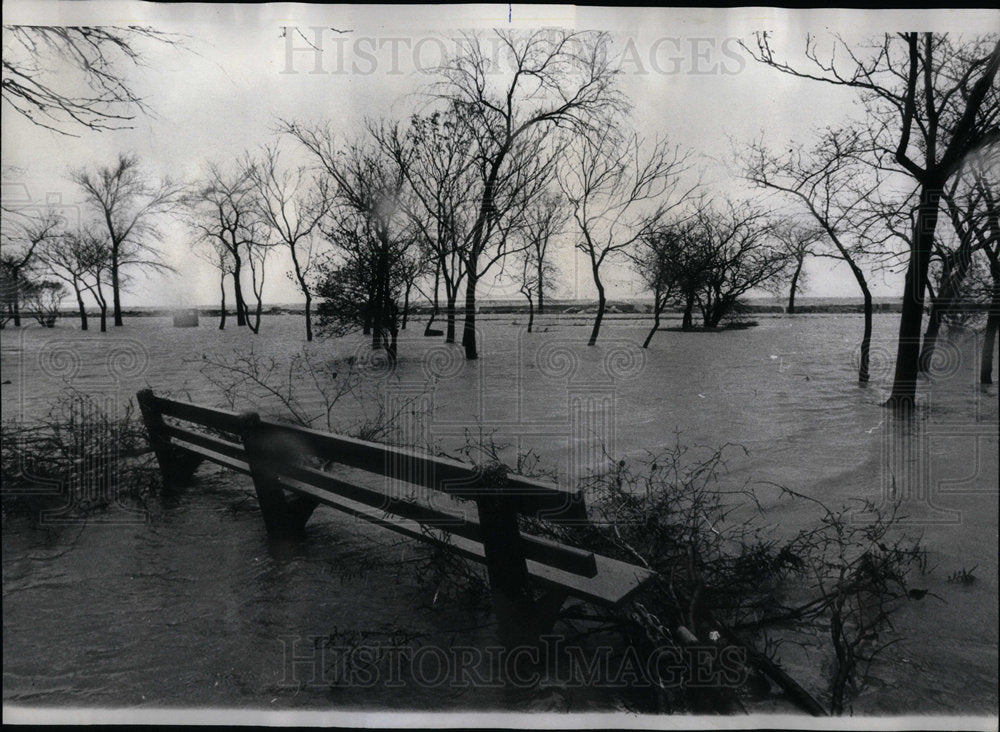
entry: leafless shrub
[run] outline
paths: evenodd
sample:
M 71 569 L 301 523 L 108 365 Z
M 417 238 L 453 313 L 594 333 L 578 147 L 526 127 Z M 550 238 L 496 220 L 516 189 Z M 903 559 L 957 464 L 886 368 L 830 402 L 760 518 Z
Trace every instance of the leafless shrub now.
M 147 451 L 143 428 L 131 399 L 118 410 L 117 404 L 69 387 L 54 399 L 46 416 L 37 422 L 5 420 L 0 428 L 2 459 L 2 502 L 5 515 L 26 515 L 37 522 L 40 510 L 67 505 L 82 515 L 94 510 L 106 510 L 115 499 L 142 498 L 156 485 L 156 472 Z

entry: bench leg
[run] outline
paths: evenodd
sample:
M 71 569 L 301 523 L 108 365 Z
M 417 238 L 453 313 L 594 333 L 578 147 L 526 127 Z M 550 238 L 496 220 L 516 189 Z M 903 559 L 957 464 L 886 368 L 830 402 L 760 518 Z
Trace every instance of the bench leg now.
M 513 647 L 529 641 L 534 618 L 535 604 L 529 587 L 526 561 L 520 546 L 520 536 L 516 510 L 509 502 L 498 496 L 488 496 L 477 501 L 486 562 L 501 643 Z
M 240 429 L 255 490 L 269 536 L 278 539 L 293 537 L 301 533 L 306 522 L 317 505 L 317 501 L 309 497 L 286 498 L 285 491 L 279 480 L 278 466 L 291 456 L 281 454 L 279 447 L 269 443 L 261 431 L 259 414 L 247 413 L 241 416 L 242 424 Z
M 292 532 L 299 533 L 304 530 L 304 526 L 319 503 L 316 499 L 308 496 L 296 496 L 286 500 L 289 527 Z
M 176 448 L 165 431 L 165 424 L 162 416 L 153 403 L 154 396 L 152 390 L 144 389 L 137 393 L 137 400 L 147 433 L 150 446 L 156 456 L 166 490 L 192 483 L 193 473 L 202 461 L 201 457 Z
M 550 633 L 555 623 L 557 616 L 568 596 L 567 592 L 560 588 L 552 588 L 547 590 L 535 601 L 533 610 L 534 620 L 533 635 L 537 637 Z

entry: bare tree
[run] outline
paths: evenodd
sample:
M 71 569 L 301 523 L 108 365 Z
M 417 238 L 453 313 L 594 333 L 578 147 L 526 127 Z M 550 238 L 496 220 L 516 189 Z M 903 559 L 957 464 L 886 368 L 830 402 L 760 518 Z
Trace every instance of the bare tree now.
M 160 235 L 155 222 L 160 215 L 174 211 L 183 189 L 166 179 L 154 184 L 141 169 L 137 156 L 121 154 L 115 164 L 92 171 L 80 168 L 71 174 L 71 180 L 82 190 L 85 203 L 90 206 L 97 219 L 106 227 L 111 254 L 111 279 L 114 321 L 115 326 L 123 325 L 121 306 L 122 270 L 127 260 L 141 263 L 145 268 L 162 271 L 171 269 L 160 261 L 160 252 L 154 247 Z
M 550 244 L 553 238 L 563 233 L 570 216 L 570 212 L 564 199 L 554 191 L 544 193 L 531 203 L 524 222 L 524 236 L 528 245 L 525 251 L 525 265 L 530 264 L 534 269 L 530 279 L 535 283 L 533 289 L 537 298 L 537 311 L 539 315 L 544 315 L 545 292 L 555 275 L 557 270 L 550 260 Z
M 844 261 L 852 272 L 863 297 L 864 326 L 860 346 L 858 378 L 860 384 L 868 384 L 873 305 L 867 276 L 861 262 L 876 256 L 884 256 L 894 232 L 883 211 L 872 211 L 880 181 L 876 171 L 870 178 L 862 174 L 871 167 L 864 159 L 865 147 L 859 131 L 852 129 L 839 130 L 831 129 L 812 147 L 794 146 L 784 154 L 773 153 L 761 140 L 752 144 L 742 158 L 746 177 L 759 186 L 785 194 L 808 212 L 834 247 L 833 253 L 816 249 L 814 256 L 831 257 Z
M 233 263 L 229 251 L 225 245 L 217 239 L 197 239 L 194 243 L 198 245 L 194 247 L 195 254 L 208 263 L 219 275 L 220 314 L 219 329 L 224 330 L 227 323 L 228 314 L 227 312 L 226 279 L 233 276 Z M 245 321 L 242 309 L 237 308 L 237 316 Z
M 444 285 L 446 317 L 446 343 L 455 342 L 456 306 L 458 295 L 465 278 L 465 266 L 461 250 L 478 212 L 477 183 L 478 169 L 474 155 L 473 137 L 468 126 L 460 123 L 457 112 L 453 108 L 442 112 L 413 116 L 404 135 L 394 128 L 378 135 L 378 142 L 396 161 L 408 184 L 401 202 L 412 223 L 421 246 L 435 262 L 434 309 L 425 330 L 429 331 L 438 309 L 437 295 L 440 285 Z
M 21 327 L 21 306 L 30 282 L 30 275 L 36 264 L 36 255 L 40 246 L 57 236 L 64 222 L 54 209 L 26 210 L 3 206 L 2 242 L 0 246 L 0 285 L 3 301 L 3 323 L 12 320 L 15 327 Z
M 997 181 L 990 173 L 1000 159 L 1000 146 L 993 146 L 985 155 L 967 159 L 942 195 L 946 215 L 952 226 L 957 245 L 949 246 L 944 243 L 945 236 L 937 235 L 935 243 L 935 261 L 932 261 L 931 272 L 937 271 L 937 289 L 928 281 L 931 305 L 920 353 L 920 370 L 924 373 L 929 372 L 940 328 L 945 317 L 962 304 L 963 284 L 972 267 L 975 254 L 980 249 L 986 250 L 988 258 L 990 217 L 997 217 L 992 191 L 996 190 Z
M 665 215 L 687 201 L 698 184 L 682 187 L 682 176 L 687 170 L 687 154 L 663 140 L 657 141 L 646 155 L 642 140 L 635 134 L 624 136 L 618 134 L 610 120 L 592 136 L 580 136 L 570 147 L 570 151 L 560 168 L 559 183 L 567 200 L 580 237 L 576 244 L 577 249 L 587 255 L 598 296 L 598 307 L 588 345 L 595 346 L 606 307 L 605 288 L 600 275 L 600 268 L 610 256 L 629 250 L 639 241 L 653 233 Z
M 47 328 L 53 328 L 59 316 L 61 302 L 65 294 L 64 288 L 60 282 L 44 279 L 39 280 L 33 280 L 26 283 L 24 295 L 26 312 L 30 313 L 41 326 Z
M 757 33 L 757 47 L 750 52 L 759 61 L 784 73 L 856 89 L 865 105 L 875 149 L 898 166 L 898 171 L 916 184 L 918 203 L 914 212 L 893 386 L 887 406 L 908 407 L 913 405 L 919 368 L 920 336 L 928 271 L 933 251 L 942 193 L 948 181 L 966 157 L 1000 138 L 1000 106 L 987 100 L 997 94 L 994 83 L 1000 63 L 1000 43 L 995 36 L 953 41 L 943 34 L 923 33 L 886 34 L 875 46 L 861 50 L 836 37 L 833 48 L 824 61 L 813 36 L 806 39 L 806 55 L 813 67 L 808 72 L 776 59 L 767 33 Z
M 312 294 L 308 283 L 314 262 L 313 249 L 320 222 L 329 212 L 331 196 L 327 177 L 311 177 L 305 167 L 281 169 L 278 146 L 264 147 L 257 163 L 249 168 L 248 173 L 256 192 L 255 199 L 261 221 L 274 233 L 279 242 L 289 251 L 293 265 L 293 277 L 305 299 L 305 320 L 307 341 L 313 341 L 312 316 Z
M 148 112 L 148 108 L 127 79 L 122 67 L 143 65 L 142 44 L 146 40 L 175 46 L 179 40 L 174 36 L 145 27 L 83 26 L 37 26 L 13 25 L 4 27 L 2 98 L 12 109 L 35 124 L 62 134 L 76 136 L 65 128 L 83 127 L 99 131 L 129 128 L 136 111 Z
M 725 317 L 732 313 L 740 297 L 752 290 L 767 285 L 785 273 L 789 260 L 787 254 L 773 244 L 772 223 L 761 209 L 752 204 L 728 202 L 722 211 L 711 203 L 702 202 L 685 239 L 687 244 L 695 250 L 694 261 L 698 262 L 701 283 L 697 290 L 697 299 L 705 328 L 716 328 Z
M 346 255 L 349 267 L 328 269 L 322 279 L 329 280 L 329 275 L 343 276 L 352 274 L 362 278 L 361 287 L 350 288 L 356 296 L 365 291 L 364 304 L 358 303 L 364 324 L 370 324 L 373 349 L 381 349 L 395 363 L 400 309 L 396 300 L 398 276 L 406 251 L 412 243 L 409 220 L 400 203 L 406 183 L 400 164 L 378 141 L 386 135 L 385 126 L 370 122 L 364 140 L 338 147 L 329 126 L 310 127 L 292 122 L 284 122 L 283 129 L 298 139 L 313 156 L 321 169 L 329 177 L 334 203 L 323 231 L 326 237 Z M 325 308 L 328 321 L 337 317 L 334 307 L 346 306 L 345 302 L 328 290 L 329 305 Z M 356 322 L 353 305 L 344 314 L 346 323 Z M 370 274 L 364 274 L 364 267 L 370 267 Z
M 991 295 L 980 367 L 980 384 L 992 384 L 993 359 L 997 341 L 997 335 L 1000 330 L 1000 227 L 994 225 L 991 245 L 987 244 L 984 249 L 989 261 L 989 268 L 992 280 Z
M 85 269 L 83 283 L 94 299 L 99 309 L 100 332 L 106 332 L 108 304 L 104 289 L 104 285 L 108 280 L 110 274 L 112 262 L 111 250 L 105 238 L 92 233 L 85 233 L 79 245 L 82 249 L 81 255 Z
M 536 309 L 535 304 L 536 297 L 538 304 L 538 312 L 541 313 L 545 283 L 550 283 L 555 277 L 558 270 L 552 262 L 545 258 L 546 246 L 542 244 L 541 240 L 536 238 L 537 232 L 529 232 L 527 233 L 528 245 L 521 248 L 517 255 L 518 267 L 516 275 L 519 291 L 527 300 L 529 311 L 529 317 L 527 325 L 527 332 L 531 333 L 533 328 Z
M 245 261 L 248 266 L 251 291 L 254 297 L 253 311 L 250 304 L 245 299 L 242 307 L 244 322 L 253 334 L 258 334 L 260 329 L 263 306 L 263 292 L 266 275 L 266 265 L 268 256 L 272 248 L 271 244 L 267 242 L 263 243 L 257 242 L 246 251 Z
M 524 199 L 543 189 L 538 186 L 544 163 L 551 165 L 556 159 L 552 136 L 558 127 L 579 134 L 594 134 L 597 116 L 625 108 L 624 98 L 614 85 L 616 73 L 608 53 L 609 35 L 601 33 L 575 33 L 559 30 L 539 30 L 528 34 L 498 30 L 488 39 L 470 33 L 463 37 L 460 51 L 440 71 L 444 79 L 437 87 L 437 94 L 458 112 L 457 119 L 471 134 L 478 171 L 476 186 L 477 209 L 460 247 L 466 272 L 466 295 L 463 340 L 467 359 L 477 359 L 475 314 L 477 283 L 495 263 L 504 257 L 510 237 L 504 235 L 502 221 L 515 209 L 524 208 Z
M 786 313 L 795 314 L 795 297 L 797 292 L 802 289 L 806 280 L 806 276 L 803 270 L 805 259 L 813 254 L 813 250 L 817 243 L 824 235 L 824 231 L 814 226 L 810 227 L 792 220 L 775 225 L 773 229 L 773 234 L 791 260 L 788 302 Z
M 249 309 L 244 291 L 244 281 L 248 270 L 254 283 L 257 279 L 257 264 L 263 261 L 259 249 L 268 247 L 267 229 L 261 219 L 250 172 L 254 166 L 246 154 L 229 172 L 214 164 L 209 164 L 202 178 L 187 193 L 188 224 L 195 234 L 195 243 L 202 247 L 203 257 L 207 257 L 219 270 L 223 313 L 220 328 L 225 324 L 225 280 L 228 274 L 232 277 L 238 327 L 246 326 Z M 251 291 L 259 289 L 255 283 Z
M 51 240 L 39 251 L 39 257 L 51 275 L 69 284 L 73 291 L 77 304 L 82 330 L 86 331 L 89 327 L 85 301 L 83 295 L 88 289 L 86 277 L 92 270 L 88 255 L 88 244 L 87 239 L 91 236 L 90 232 L 78 231 L 68 231 L 63 233 L 56 239 Z
M 398 264 L 399 274 L 402 281 L 403 298 L 401 316 L 400 329 L 405 331 L 411 307 L 411 294 L 414 289 L 420 292 L 419 282 L 429 274 L 430 267 L 436 264 L 436 258 L 423 248 L 416 246 L 406 246 L 406 250 Z
M 671 303 L 686 300 L 687 328 L 690 328 L 690 313 L 697 291 L 689 285 L 685 287 L 687 280 L 700 281 L 700 272 L 693 271 L 693 263 L 686 258 L 695 253 L 691 235 L 694 229 L 693 221 L 663 223 L 640 239 L 630 256 L 636 272 L 653 295 L 653 310 L 654 322 L 643 344 L 646 349 L 660 326 L 662 313 Z M 684 294 L 691 292 L 690 300 L 685 299 Z

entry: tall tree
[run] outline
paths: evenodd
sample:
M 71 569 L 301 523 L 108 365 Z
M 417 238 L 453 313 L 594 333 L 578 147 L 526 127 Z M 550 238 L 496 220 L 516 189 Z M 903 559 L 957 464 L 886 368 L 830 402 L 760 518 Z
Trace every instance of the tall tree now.
M 781 154 L 771 151 L 761 140 L 752 144 L 742 157 L 746 177 L 759 186 L 784 194 L 811 216 L 833 246 L 833 251 L 818 249 L 813 255 L 843 260 L 849 268 L 862 294 L 864 321 L 859 353 L 858 380 L 861 385 L 868 384 L 873 314 L 873 300 L 864 266 L 866 261 L 892 254 L 889 244 L 894 235 L 894 227 L 886 217 L 896 218 L 901 209 L 896 205 L 894 214 L 881 206 L 872 206 L 880 184 L 878 172 L 865 157 L 867 147 L 858 128 L 827 129 L 814 146 L 798 145 Z
M 279 158 L 280 154 L 277 145 L 264 148 L 256 164 L 249 168 L 249 177 L 256 191 L 255 199 L 261 221 L 269 228 L 276 238 L 289 252 L 293 265 L 292 275 L 305 300 L 305 324 L 307 341 L 313 341 L 312 314 L 312 294 L 309 284 L 311 269 L 314 264 L 313 250 L 320 223 L 331 207 L 328 177 L 311 177 L 305 167 L 282 169 Z
M 57 239 L 52 241 L 39 252 L 40 259 L 51 275 L 69 284 L 73 291 L 77 304 L 82 330 L 86 331 L 89 327 L 88 316 L 83 295 L 88 289 L 86 278 L 92 270 L 89 254 L 89 244 L 88 239 L 93 235 L 89 232 L 77 230 L 64 232 Z
M 200 180 L 190 187 L 185 197 L 189 224 L 195 235 L 194 243 L 201 248 L 202 254 L 219 269 L 222 300 L 225 299 L 225 281 L 227 274 L 232 276 L 237 324 L 240 328 L 246 326 L 249 309 L 244 288 L 247 271 L 255 282 L 257 278 L 257 263 L 262 261 L 261 250 L 267 248 L 270 244 L 252 183 L 254 164 L 247 153 L 228 170 L 214 163 L 208 165 Z M 223 318 L 219 328 L 224 326 L 225 306 L 222 302 Z
M 407 192 L 400 200 L 414 228 L 421 246 L 435 261 L 435 310 L 437 306 L 436 294 L 440 283 L 444 285 L 446 321 L 446 343 L 455 342 L 457 299 L 466 274 L 462 249 L 477 214 L 479 202 L 476 198 L 478 170 L 471 129 L 460 122 L 457 111 L 452 107 L 425 115 L 414 115 L 404 135 L 395 129 L 385 130 L 378 136 L 379 143 L 396 161 L 407 182 Z
M 598 297 L 598 306 L 588 345 L 595 346 L 606 307 L 606 293 L 601 277 L 601 268 L 608 258 L 631 249 L 635 244 L 653 233 L 665 215 L 688 200 L 699 183 L 684 187 L 681 179 L 687 168 L 687 154 L 663 140 L 657 141 L 647 153 L 638 135 L 621 135 L 610 121 L 592 135 L 579 136 L 571 145 L 569 152 L 560 168 L 559 183 L 570 207 L 579 237 L 575 247 L 587 256 Z
M 175 210 L 183 189 L 167 179 L 154 183 L 141 169 L 136 155 L 121 154 L 114 165 L 100 167 L 94 171 L 81 168 L 71 173 L 71 179 L 82 191 L 85 203 L 106 228 L 111 254 L 111 278 L 114 326 L 123 326 L 121 305 L 122 269 L 127 260 L 141 261 L 146 268 L 163 271 L 171 269 L 160 260 L 160 253 L 155 246 L 161 236 L 156 224 L 159 215 Z
M 599 127 L 599 117 L 626 108 L 624 98 L 615 86 L 616 72 L 609 51 L 610 37 L 603 33 L 539 30 L 528 34 L 498 29 L 488 38 L 473 34 L 464 35 L 458 52 L 439 70 L 444 79 L 437 87 L 438 95 L 458 112 L 458 121 L 470 130 L 479 174 L 476 181 L 476 211 L 461 246 L 466 275 L 465 319 L 462 339 L 467 359 L 478 359 L 475 318 L 477 285 L 486 272 L 506 254 L 505 248 L 511 239 L 503 234 L 509 225 L 502 222 L 514 210 L 524 208 L 524 199 L 544 189 L 538 186 L 542 164 L 555 163 L 554 133 L 558 128 L 579 135 L 594 135 Z
M 703 202 L 694 217 L 693 225 L 688 231 L 684 242 L 696 252 L 692 260 L 698 263 L 701 283 L 697 290 L 697 300 L 705 328 L 716 328 L 734 309 L 739 299 L 751 290 L 766 286 L 785 274 L 790 258 L 780 247 L 775 246 L 772 231 L 772 223 L 761 209 L 749 203 L 728 203 L 721 208 L 709 202 Z
M 879 42 L 862 50 L 836 37 L 833 50 L 823 60 L 814 37 L 806 37 L 806 56 L 812 68 L 807 71 L 776 59 L 768 33 L 759 33 L 752 54 L 757 60 L 781 72 L 856 89 L 865 105 L 874 145 L 886 160 L 894 161 L 899 172 L 916 185 L 918 202 L 913 216 L 893 386 L 886 406 L 909 408 L 915 401 L 925 294 L 943 190 L 964 159 L 1000 137 L 1000 105 L 987 102 L 990 94 L 996 95 L 995 81 L 1000 64 L 1000 41 L 997 36 L 952 40 L 945 34 L 923 33 L 886 34 Z
M 371 274 L 364 276 L 362 284 L 366 288 L 363 324 L 370 323 L 373 349 L 382 349 L 393 363 L 396 359 L 400 309 L 396 300 L 400 269 L 412 241 L 410 222 L 401 204 L 406 182 L 401 165 L 377 141 L 386 135 L 384 124 L 370 123 L 362 140 L 338 146 L 329 126 L 308 126 L 293 122 L 284 122 L 283 129 L 301 142 L 329 178 L 333 204 L 323 234 L 346 255 L 356 276 L 364 266 L 371 267 Z M 352 288 L 355 295 L 362 289 Z M 338 276 L 348 274 L 344 269 Z M 325 313 L 332 315 L 329 306 Z
M 700 282 L 701 272 L 695 270 L 693 260 L 687 259 L 696 253 L 691 236 L 695 225 L 690 221 L 665 222 L 641 238 L 629 256 L 636 272 L 653 295 L 653 311 L 654 321 L 642 347 L 647 348 L 660 326 L 662 313 L 671 303 L 685 302 L 686 327 L 691 328 L 690 317 L 697 291 L 693 283 Z
M 555 237 L 563 233 L 570 218 L 570 212 L 563 197 L 554 191 L 547 191 L 531 202 L 524 223 L 524 236 L 527 243 L 524 260 L 526 265 L 530 264 L 535 269 L 531 277 L 534 283 L 533 289 L 537 299 L 537 311 L 539 315 L 544 315 L 545 293 L 557 271 L 551 260 L 550 244 Z
M 944 242 L 945 236 L 936 236 L 935 245 L 936 269 L 932 261 L 932 272 L 937 269 L 937 288 L 928 283 L 931 306 L 920 352 L 920 371 L 929 373 L 940 328 L 946 315 L 961 304 L 964 283 L 973 265 L 973 260 L 977 251 L 988 248 L 990 216 L 996 217 L 996 211 L 990 211 L 998 181 L 992 173 L 1000 159 L 1000 145 L 994 145 L 980 156 L 967 160 L 942 194 L 945 212 L 954 234 L 955 243 L 950 246 Z
M 786 314 L 795 314 L 795 299 L 797 292 L 804 288 L 806 277 L 803 269 L 806 258 L 813 254 L 813 250 L 817 243 L 824 235 L 823 230 L 814 226 L 810 227 L 794 220 L 790 220 L 774 225 L 773 234 L 790 259 L 790 280 L 788 286 L 788 303 L 786 309 Z

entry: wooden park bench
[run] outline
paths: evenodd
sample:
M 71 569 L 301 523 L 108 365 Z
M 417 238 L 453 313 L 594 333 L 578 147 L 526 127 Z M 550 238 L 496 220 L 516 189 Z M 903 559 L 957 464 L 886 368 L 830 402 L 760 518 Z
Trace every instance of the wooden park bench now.
M 413 451 L 263 419 L 256 413 L 239 413 L 158 397 L 149 389 L 138 392 L 138 402 L 166 487 L 189 484 L 198 465 L 206 460 L 251 477 L 269 535 L 277 538 L 301 532 L 316 505 L 323 504 L 411 538 L 432 544 L 486 565 L 502 642 L 514 644 L 532 640 L 549 631 L 568 596 L 606 607 L 618 606 L 655 575 L 650 570 L 519 530 L 518 515 L 534 517 L 559 525 L 579 525 L 588 521 L 583 494 L 552 484 L 506 473 L 502 468 L 482 471 L 457 461 Z M 439 500 L 420 503 L 410 497 L 417 487 Z M 474 501 L 476 518 L 464 514 L 460 500 Z M 382 477 L 382 487 L 371 487 Z

